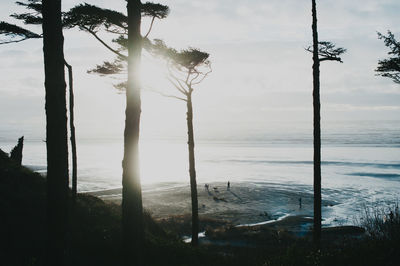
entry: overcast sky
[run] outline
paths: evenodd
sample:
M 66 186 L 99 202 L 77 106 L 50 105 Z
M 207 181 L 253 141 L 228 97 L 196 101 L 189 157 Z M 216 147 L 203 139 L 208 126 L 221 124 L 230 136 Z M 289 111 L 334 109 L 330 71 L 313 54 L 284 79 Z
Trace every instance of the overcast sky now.
M 164 39 L 168 45 L 178 48 L 195 47 L 211 53 L 213 73 L 197 87 L 194 95 L 196 132 L 199 137 L 228 137 L 267 132 L 280 120 L 284 124 L 301 124 L 311 128 L 312 114 L 312 56 L 303 49 L 311 43 L 311 0 L 176 0 L 159 1 L 172 9 L 169 17 L 162 21 L 157 21 L 150 37 Z M 320 40 L 331 41 L 349 50 L 342 58 L 345 63 L 323 62 L 321 69 L 321 94 L 323 123 L 339 120 L 387 120 L 400 118 L 400 86 L 387 79 L 375 76 L 374 70 L 378 60 L 386 57 L 387 50 L 382 41 L 377 39 L 377 31 L 384 33 L 390 29 L 400 40 L 400 0 L 319 0 L 318 7 Z M 65 55 L 75 72 L 76 120 L 78 137 L 122 137 L 125 104 L 123 95 L 117 93 L 112 86 L 113 80 L 86 73 L 87 70 L 107 59 L 113 58 L 112 54 L 86 33 L 75 30 L 65 32 Z M 43 137 L 45 130 L 42 45 L 42 40 L 30 40 L 22 43 L 0 46 L 0 114 L 0 131 L 4 135 L 24 134 L 36 137 Z M 143 99 L 142 127 L 144 136 L 185 136 L 185 104 L 144 90 Z M 164 91 L 173 91 L 157 66 L 155 60 L 143 54 L 143 83 Z M 17 23 L 7 16 L 20 10 L 12 1 L 2 0 L 0 4 L 0 20 Z M 86 2 L 124 12 L 125 1 L 99 1 L 91 0 Z M 79 2 L 74 0 L 63 0 L 63 9 L 67 10 Z M 148 20 L 143 21 L 143 31 L 147 30 Z M 41 27 L 32 27 L 34 31 L 40 33 Z

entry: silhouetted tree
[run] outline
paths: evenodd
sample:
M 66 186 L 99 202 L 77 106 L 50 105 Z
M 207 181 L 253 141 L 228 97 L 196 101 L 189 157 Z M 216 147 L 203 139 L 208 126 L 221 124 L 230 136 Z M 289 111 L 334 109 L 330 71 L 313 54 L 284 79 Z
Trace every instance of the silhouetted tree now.
M 42 25 L 43 33 L 43 49 L 44 57 L 46 108 L 46 135 L 47 157 L 47 255 L 46 264 L 50 266 L 59 265 L 65 265 L 65 256 L 68 206 L 68 156 L 67 133 L 66 98 L 66 89 L 64 69 L 63 38 L 61 12 L 61 0 L 42 0 L 42 11 L 43 21 Z
M 312 0 L 312 23 L 313 45 L 307 48 L 306 50 L 313 53 L 313 119 L 314 151 L 314 220 L 313 237 L 314 245 L 318 248 L 320 247 L 321 231 L 321 218 L 322 220 L 321 211 L 321 127 L 320 122 L 321 118 L 320 111 L 320 62 L 325 61 L 336 61 L 343 62 L 339 56 L 345 52 L 346 50 L 342 48 L 335 48 L 335 45 L 329 42 L 318 42 L 317 17 L 316 0 Z
M 77 27 L 89 33 L 110 51 L 117 55 L 117 59 L 112 63 L 106 62 L 101 66 L 97 66 L 93 72 L 104 74 L 111 74 L 120 73 L 127 69 L 127 81 L 123 86 L 126 90 L 126 115 L 124 135 L 123 181 L 122 208 L 123 248 L 124 265 L 143 265 L 144 236 L 143 213 L 141 189 L 139 170 L 139 156 L 138 145 L 139 141 L 141 106 L 139 72 L 142 50 L 142 42 L 150 34 L 155 18 L 163 19 L 169 14 L 169 7 L 158 4 L 148 3 L 142 4 L 140 0 L 128 0 L 127 10 L 128 16 L 116 11 L 100 8 L 89 4 L 79 5 L 73 8 L 66 14 L 64 23 L 65 27 Z M 113 41 L 118 47 L 114 48 L 98 36 L 98 32 L 102 30 L 118 36 Z M 151 23 L 145 37 L 141 36 L 141 25 L 142 15 L 152 17 Z M 127 50 L 128 54 L 123 53 Z
M 122 74 L 122 81 L 114 86 L 116 89 L 125 92 L 127 84 L 126 80 L 127 68 L 127 53 L 128 33 L 127 16 L 120 12 L 108 9 L 101 8 L 90 4 L 81 4 L 74 7 L 65 14 L 64 25 L 69 28 L 76 27 L 90 34 L 105 47 L 110 51 L 116 55 L 116 59 L 112 62 L 106 61 L 102 64 L 97 66 L 93 69 L 88 71 L 88 73 L 96 73 L 102 75 L 111 75 Z M 141 5 L 141 13 L 142 17 L 150 17 L 151 21 L 146 33 L 142 38 L 144 44 L 149 42 L 147 38 L 152 31 L 155 19 L 163 19 L 167 17 L 169 13 L 168 6 L 148 2 Z M 116 36 L 110 43 L 100 37 L 99 32 L 104 32 Z M 144 48 L 147 49 L 148 45 L 144 45 Z
M 76 138 L 74 122 L 74 104 L 73 81 L 73 69 L 64 58 L 64 63 L 68 70 L 69 80 L 69 103 L 70 127 L 71 135 L 70 139 L 71 143 L 72 161 L 72 197 L 74 203 L 76 201 L 77 187 L 77 161 Z M 12 38 L 4 41 L 0 41 L 0 44 L 4 44 L 20 42 L 26 40 L 40 38 L 42 38 L 42 35 L 6 22 L 0 22 L 0 34 L 3 34 Z M 41 0 L 27 0 L 27 3 L 21 2 L 15 2 L 19 5 L 25 7 L 32 12 L 17 14 L 12 14 L 11 16 L 18 20 L 22 20 L 27 25 L 42 25 L 42 7 Z
M 17 163 L 19 165 L 23 164 L 22 163 L 23 151 L 23 146 L 24 136 L 22 136 L 22 137 L 18 139 L 18 144 L 14 147 L 10 153 L 10 159 L 11 159 Z
M 141 107 L 140 88 L 139 71 L 142 49 L 142 37 L 140 32 L 141 20 L 141 4 L 140 0 L 128 0 L 127 8 L 128 18 L 128 80 L 126 94 L 126 102 L 124 140 L 123 174 L 122 179 L 123 188 L 122 205 L 122 224 L 123 240 L 124 262 L 126 266 L 135 265 L 143 265 L 144 232 L 142 200 L 141 189 L 139 165 L 139 141 L 140 123 Z
M 378 72 L 378 75 L 392 79 L 395 83 L 400 84 L 400 42 L 396 40 L 394 35 L 390 30 L 386 36 L 378 32 L 378 38 L 383 40 L 385 44 L 390 50 L 387 54 L 392 57 L 382 60 L 378 61 L 378 68 L 374 71 Z
M 192 212 L 192 245 L 197 247 L 198 243 L 199 220 L 198 215 L 198 202 L 194 147 L 195 148 L 193 122 L 193 109 L 192 96 L 195 86 L 202 82 L 211 72 L 211 64 L 209 60 L 209 54 L 194 48 L 178 51 L 165 45 L 163 41 L 159 40 L 155 40 L 155 43 L 150 46 L 151 52 L 166 59 L 169 72 L 168 80 L 177 90 L 182 96 L 169 95 L 163 94 L 164 96 L 178 99 L 186 102 L 187 110 L 188 147 L 189 155 L 189 168 L 191 192 Z

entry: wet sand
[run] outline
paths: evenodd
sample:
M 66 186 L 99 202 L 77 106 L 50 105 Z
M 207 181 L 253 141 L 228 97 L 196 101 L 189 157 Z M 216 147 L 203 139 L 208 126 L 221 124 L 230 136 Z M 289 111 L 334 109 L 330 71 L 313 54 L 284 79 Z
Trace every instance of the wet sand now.
M 215 243 L 235 245 L 258 245 L 273 244 L 284 234 L 289 234 L 293 237 L 306 237 L 311 235 L 313 207 L 313 195 L 304 188 L 297 186 L 285 186 L 267 183 L 231 183 L 229 189 L 226 183 L 210 183 L 207 189 L 204 184 L 198 184 L 198 190 L 199 212 L 201 239 L 203 243 Z M 143 185 L 143 205 L 164 228 L 181 236 L 190 241 L 189 237 L 191 232 L 191 200 L 189 184 L 185 185 L 173 183 L 165 183 L 156 185 Z M 363 231 L 359 227 L 345 226 L 323 229 L 327 237 L 362 235 Z M 121 205 L 121 188 L 102 191 L 88 193 L 107 201 Z M 338 203 L 323 201 L 324 209 Z M 301 207 L 298 199 L 301 198 Z
M 312 204 L 313 198 L 311 193 L 306 192 L 304 188 L 294 187 L 265 183 L 250 183 L 231 183 L 229 189 L 226 183 L 210 183 L 207 190 L 204 184 L 199 184 L 198 189 L 199 213 L 200 217 L 226 221 L 233 225 L 248 224 L 253 224 L 276 220 L 285 216 L 300 216 L 305 217 L 312 216 Z M 145 208 L 150 211 L 153 217 L 157 219 L 167 218 L 173 216 L 189 215 L 191 212 L 191 207 L 190 186 L 171 183 L 166 183 L 155 185 L 147 185 L 143 186 L 143 203 Z M 120 204 L 121 202 L 121 189 L 92 192 L 89 193 L 102 199 Z M 336 204 L 333 202 L 324 202 L 325 205 Z M 301 209 L 299 203 L 299 198 L 301 198 Z

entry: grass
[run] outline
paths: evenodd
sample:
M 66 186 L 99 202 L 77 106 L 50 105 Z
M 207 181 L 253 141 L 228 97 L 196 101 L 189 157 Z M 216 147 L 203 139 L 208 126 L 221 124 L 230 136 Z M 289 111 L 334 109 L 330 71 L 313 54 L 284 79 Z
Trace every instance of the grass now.
M 366 231 L 371 238 L 377 240 L 400 241 L 400 213 L 398 203 L 393 206 L 391 206 L 384 208 L 375 208 L 373 209 L 365 207 L 363 216 L 360 218 L 359 223 Z

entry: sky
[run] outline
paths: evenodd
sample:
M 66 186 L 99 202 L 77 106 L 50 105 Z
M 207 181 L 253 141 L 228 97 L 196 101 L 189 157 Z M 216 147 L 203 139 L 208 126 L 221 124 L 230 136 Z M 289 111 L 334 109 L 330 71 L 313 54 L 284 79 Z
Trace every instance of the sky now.
M 180 49 L 195 47 L 210 53 L 213 72 L 194 89 L 194 121 L 197 138 L 243 138 L 264 134 L 278 127 L 302 126 L 312 129 L 312 55 L 304 50 L 311 42 L 311 0 L 190 0 L 164 0 L 158 2 L 168 5 L 171 10 L 169 17 L 161 21 L 156 21 L 150 38 L 162 39 L 170 46 Z M 386 58 L 388 50 L 377 36 L 377 31 L 385 33 L 390 29 L 400 40 L 400 0 L 319 0 L 317 4 L 320 41 L 331 41 L 348 51 L 342 57 L 344 63 L 323 62 L 321 69 L 322 124 L 327 124 L 332 121 L 353 120 L 393 120 L 400 118 L 400 86 L 388 79 L 376 76 L 374 70 L 379 59 Z M 75 79 L 76 125 L 78 138 L 121 138 L 123 132 L 125 103 L 123 94 L 118 93 L 112 86 L 116 81 L 108 77 L 101 77 L 85 72 L 103 61 L 112 59 L 113 55 L 86 33 L 76 30 L 64 31 L 65 41 L 65 57 L 74 68 Z M 0 46 L 0 95 L 0 130 L 2 137 L 25 135 L 31 138 L 45 138 L 45 127 L 42 40 L 30 40 L 20 43 Z M 142 136 L 150 138 L 182 137 L 186 135 L 186 112 L 185 103 L 144 90 L 142 94 Z M 142 87 L 151 87 L 164 92 L 175 92 L 165 78 L 161 62 L 143 53 Z M 9 15 L 23 10 L 10 1 L 2 0 L 0 4 L 0 20 L 16 23 Z M 125 1 L 104 1 L 87 0 L 88 3 L 125 12 Z M 81 2 L 73 0 L 62 0 L 64 11 Z M 145 32 L 150 22 L 144 18 L 142 31 Z M 40 33 L 41 27 L 31 27 L 33 31 Z

